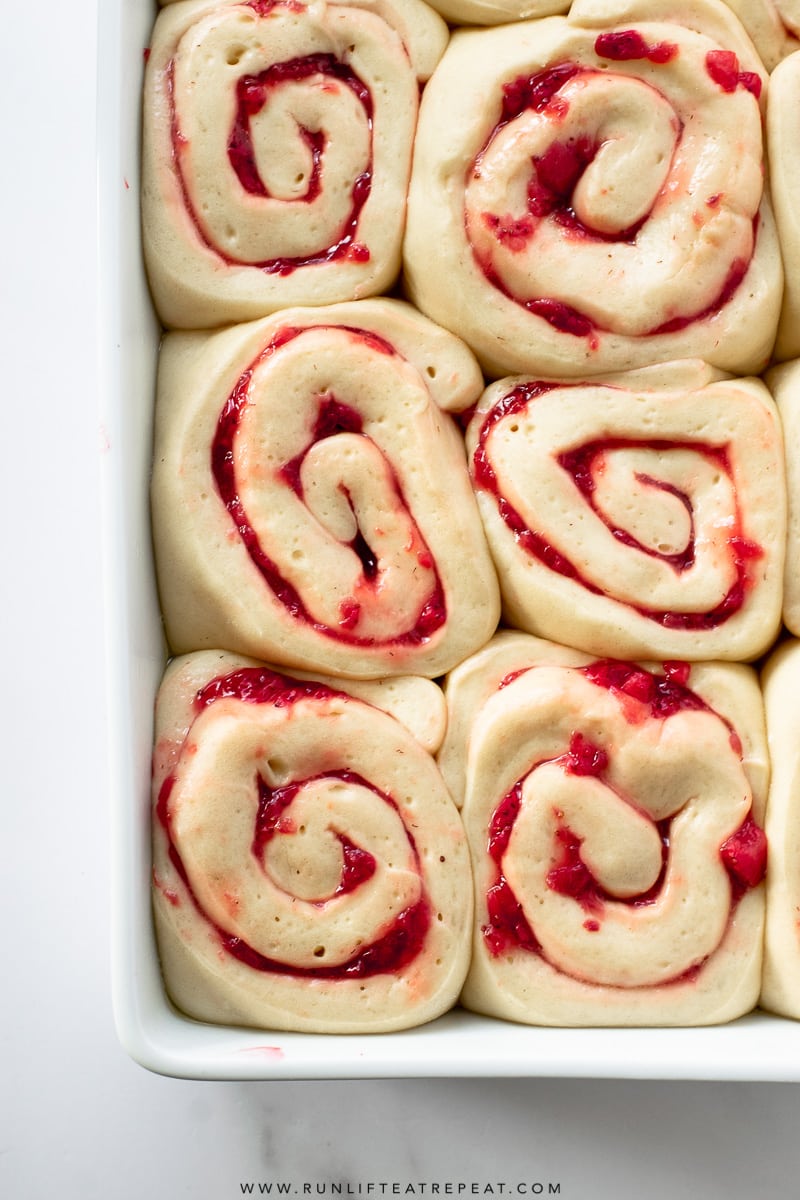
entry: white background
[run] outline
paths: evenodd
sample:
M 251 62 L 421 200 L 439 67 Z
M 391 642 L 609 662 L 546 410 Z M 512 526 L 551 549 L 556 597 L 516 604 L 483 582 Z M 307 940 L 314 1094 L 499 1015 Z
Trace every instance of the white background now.
M 0 292 L 3 526 L 2 727 L 3 801 L 2 1058 L 0 1062 L 0 1193 L 9 1200 L 128 1198 L 233 1200 L 247 1181 L 332 1182 L 362 1183 L 416 1185 L 416 1195 L 430 1195 L 432 1183 L 528 1185 L 558 1183 L 565 1199 L 800 1197 L 800 1092 L 795 1085 L 606 1082 L 581 1080 L 285 1083 L 198 1083 L 159 1078 L 129 1061 L 116 1042 L 110 1006 L 108 829 L 100 571 L 99 464 L 102 447 L 96 382 L 95 7 L 91 0 L 43 0 L 4 11 L 7 19 L 0 72 L 2 264 Z

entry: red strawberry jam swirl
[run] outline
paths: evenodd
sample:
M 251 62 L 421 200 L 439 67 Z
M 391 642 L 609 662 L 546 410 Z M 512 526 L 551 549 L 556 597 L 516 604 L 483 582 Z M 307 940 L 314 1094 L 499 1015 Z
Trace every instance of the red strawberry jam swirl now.
M 637 909 L 655 904 L 661 896 L 669 868 L 671 818 L 653 821 L 662 847 L 660 873 L 650 888 L 627 899 L 609 894 L 585 862 L 580 851 L 584 840 L 569 827 L 560 811 L 555 811 L 554 843 L 551 866 L 545 877 L 545 886 L 553 892 L 571 898 L 587 914 L 582 926 L 589 932 L 599 932 L 607 903 L 624 904 Z M 495 867 L 495 878 L 486 893 L 488 920 L 481 932 L 493 957 L 518 948 L 543 956 L 545 952 L 504 873 L 503 863 L 522 804 L 524 783 L 543 763 L 535 763 L 503 798 L 490 816 L 486 849 Z M 653 718 L 664 721 L 680 711 L 714 711 L 686 685 L 690 669 L 687 663 L 663 663 L 663 673 L 647 672 L 635 664 L 612 660 L 597 660 L 581 670 L 589 681 L 618 695 L 623 702 L 627 696 L 646 707 Z M 766 872 L 767 838 L 749 812 L 738 829 L 719 846 L 720 858 L 730 878 L 731 904 L 735 906 L 747 890 L 760 885 Z M 607 750 L 576 731 L 571 737 L 566 751 L 557 761 L 566 774 L 593 777 L 612 787 L 607 777 L 609 758 Z M 734 730 L 730 730 L 731 750 L 741 758 L 741 744 Z M 673 982 L 688 978 L 684 971 Z M 695 965 L 687 975 L 699 970 Z
M 583 841 L 567 824 L 559 823 L 556 828 L 555 837 L 557 857 L 546 878 L 547 886 L 556 893 L 572 897 L 589 916 L 589 920 L 584 923 L 584 927 L 594 932 L 598 931 L 605 903 L 612 899 L 593 875 L 581 857 L 580 850 Z M 669 821 L 655 822 L 661 839 L 662 849 L 662 867 L 656 883 L 649 889 L 627 902 L 635 907 L 641 907 L 655 902 L 661 891 L 666 873 L 669 849 Z
M 653 63 L 664 64 L 675 58 L 678 53 L 678 46 L 674 43 L 668 42 L 648 43 L 638 30 L 630 30 L 612 31 L 598 35 L 595 42 L 595 50 L 599 57 L 612 61 L 624 61 L 647 60 Z
M 260 363 L 309 330 L 287 327 L 274 336 L 256 361 L 241 375 L 221 411 L 211 449 L 212 472 L 221 498 L 250 557 L 267 586 L 293 619 L 304 622 L 326 637 L 356 646 L 375 646 L 379 641 L 373 637 L 360 637 L 354 630 L 360 616 L 360 602 L 354 599 L 342 603 L 338 625 L 332 626 L 313 618 L 298 590 L 281 573 L 279 566 L 264 550 L 239 493 L 236 464 L 236 441 L 245 408 L 252 403 L 251 386 L 254 372 Z M 346 433 L 369 437 L 363 426 L 362 416 L 357 410 L 327 391 L 316 399 L 316 417 L 308 442 L 301 451 L 277 467 L 278 478 L 302 501 L 304 497 L 301 473 L 303 463 L 310 450 L 322 440 Z M 433 589 L 421 605 L 413 626 L 386 639 L 386 643 L 401 646 L 422 645 L 446 623 L 447 611 L 444 590 L 431 553 L 416 527 L 411 551 L 416 555 L 415 561 L 433 573 Z M 385 567 L 364 532 L 359 529 L 349 545 L 362 564 L 361 594 L 368 594 L 372 602 L 379 602 Z M 391 345 L 378 335 L 366 330 L 336 326 L 376 353 L 390 356 L 396 354 Z M 395 473 L 390 471 L 393 493 L 390 503 L 407 512 L 407 505 Z M 340 489 L 356 515 L 347 487 L 342 483 Z
M 255 201 L 275 200 L 260 173 L 254 142 L 254 122 L 272 96 L 287 85 L 305 83 L 324 87 L 327 81 L 344 86 L 357 99 L 371 147 L 373 134 L 373 103 L 369 89 L 350 66 L 328 53 L 315 53 L 273 64 L 259 73 L 242 75 L 236 80 L 234 114 L 227 145 L 228 163 L 239 188 Z M 293 256 L 282 255 L 255 262 L 245 257 L 237 257 L 214 241 L 208 233 L 193 201 L 184 166 L 187 139 L 182 132 L 174 82 L 173 63 L 168 72 L 167 89 L 171 111 L 171 128 L 173 161 L 185 206 L 200 239 L 227 265 L 250 265 L 269 274 L 289 275 L 298 268 L 345 259 L 364 262 L 370 259 L 369 247 L 357 240 L 360 216 L 372 188 L 373 160 L 371 148 L 366 161 L 350 183 L 350 207 L 332 241 L 312 253 Z M 297 135 L 307 150 L 311 164 L 304 192 L 283 202 L 287 205 L 311 205 L 318 199 L 324 188 L 325 155 L 335 152 L 324 130 L 297 124 Z M 303 11 L 303 7 L 292 3 L 250 5 L 265 20 L 275 10 Z
M 156 805 L 156 817 L 167 839 L 170 860 L 197 910 L 214 930 L 224 950 L 254 970 L 279 974 L 326 979 L 365 978 L 402 969 L 418 955 L 424 945 L 431 918 L 429 901 L 425 897 L 396 916 L 387 931 L 344 963 L 335 966 L 303 967 L 264 956 L 239 937 L 229 934 L 205 913 L 196 895 L 174 839 L 170 803 L 176 780 L 174 771 L 166 777 L 160 789 Z M 209 681 L 196 695 L 194 703 L 195 717 L 219 700 L 234 699 L 251 704 L 288 708 L 305 700 L 324 702 L 342 695 L 320 682 L 297 680 L 260 667 L 246 667 Z M 370 791 L 378 801 L 398 811 L 392 798 L 351 769 L 342 769 L 292 781 L 279 787 L 271 787 L 256 770 L 254 784 L 259 797 L 250 850 L 259 869 L 264 870 L 264 849 L 274 837 L 295 832 L 290 810 L 293 803 L 309 785 L 328 779 L 357 785 Z M 342 852 L 341 878 L 331 898 L 352 893 L 368 882 L 377 869 L 374 856 L 342 833 L 336 833 Z M 405 831 L 418 870 L 419 861 L 411 832 Z M 323 909 L 327 900 L 314 902 Z
M 625 449 L 690 450 L 706 459 L 725 477 L 732 478 L 732 469 L 727 448 L 695 441 L 681 442 L 669 439 L 608 437 L 587 442 L 558 456 L 558 464 L 571 478 L 581 498 L 617 541 L 639 554 L 649 556 L 669 565 L 678 577 L 694 565 L 697 541 L 691 503 L 688 495 L 673 485 L 640 473 L 635 476 L 640 484 L 669 493 L 683 504 L 690 518 L 690 537 L 680 552 L 665 553 L 644 544 L 627 531 L 609 520 L 595 500 L 596 465 L 606 453 Z M 478 486 L 494 497 L 501 517 L 521 549 L 551 570 L 574 581 L 594 594 L 602 595 L 601 589 L 584 576 L 576 565 L 540 533 L 530 528 L 521 514 L 504 496 L 491 460 L 489 441 L 496 426 L 507 417 L 526 412 L 538 397 L 553 389 L 556 385 L 540 382 L 526 382 L 518 385 L 493 406 L 483 422 L 473 456 L 473 478 Z M 666 628 L 690 631 L 710 630 L 718 627 L 741 610 L 751 588 L 754 565 L 763 555 L 762 548 L 744 535 L 741 516 L 737 511 L 727 541 L 735 579 L 716 607 L 706 612 L 663 611 L 631 605 L 640 615 Z
M 762 88 L 762 80 L 755 72 L 741 71 L 736 54 L 732 51 L 720 50 L 712 50 L 707 53 L 705 61 L 706 70 L 710 78 L 726 93 L 733 93 L 738 87 L 742 87 L 753 94 L 756 99 L 760 99 Z
M 484 234 L 489 234 L 498 248 L 527 257 L 535 265 L 539 227 L 545 221 L 563 240 L 574 242 L 577 254 L 581 243 L 609 243 L 636 248 L 640 235 L 668 190 L 665 184 L 654 186 L 651 206 L 624 228 L 607 229 L 575 211 L 576 188 L 606 143 L 602 131 L 602 112 L 595 113 L 596 132 L 572 120 L 570 97 L 576 88 L 609 78 L 606 63 L 632 64 L 638 61 L 665 71 L 680 54 L 680 46 L 670 41 L 648 42 L 638 30 L 614 30 L 597 36 L 593 47 L 599 66 L 564 61 L 529 75 L 522 75 L 503 84 L 497 122 L 467 172 L 467 188 L 490 170 L 498 139 L 508 125 L 531 114 L 549 121 L 552 135 L 546 147 L 531 155 L 525 212 L 503 213 L 495 210 L 471 211 L 471 200 L 465 214 L 466 236 L 481 272 L 494 289 L 562 333 L 587 339 L 591 348 L 597 348 L 599 333 L 619 331 L 557 295 L 520 295 Z M 755 244 L 758 222 L 757 213 L 753 215 L 752 240 L 748 255 L 734 254 L 722 283 L 705 303 L 687 312 L 667 312 L 664 319 L 638 335 L 651 336 L 679 331 L 696 322 L 711 318 L 731 301 L 746 274 Z M 704 70 L 724 94 L 748 91 L 757 103 L 761 88 L 761 78 L 753 72 L 741 71 L 735 53 L 720 50 L 707 53 Z M 641 83 L 644 105 L 656 94 L 669 105 L 669 86 L 665 79 L 663 97 L 659 94 L 659 75 Z M 676 108 L 673 120 L 675 162 L 680 160 L 685 121 Z M 628 87 L 636 77 L 619 68 Z M 721 201 L 718 195 L 705 201 L 711 207 Z M 481 225 L 484 231 L 478 237 L 475 225 Z M 514 152 L 507 145 L 501 154 Z M 524 155 L 524 138 L 518 152 Z

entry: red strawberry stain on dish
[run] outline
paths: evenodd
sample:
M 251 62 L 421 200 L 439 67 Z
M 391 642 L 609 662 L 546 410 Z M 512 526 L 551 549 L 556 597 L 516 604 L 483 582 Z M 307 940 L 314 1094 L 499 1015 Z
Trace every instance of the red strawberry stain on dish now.
M 281 1047 L 270 1045 L 257 1045 L 253 1046 L 244 1047 L 238 1052 L 243 1053 L 249 1053 L 262 1055 L 270 1059 L 275 1059 L 279 1060 L 286 1057 L 285 1052 Z

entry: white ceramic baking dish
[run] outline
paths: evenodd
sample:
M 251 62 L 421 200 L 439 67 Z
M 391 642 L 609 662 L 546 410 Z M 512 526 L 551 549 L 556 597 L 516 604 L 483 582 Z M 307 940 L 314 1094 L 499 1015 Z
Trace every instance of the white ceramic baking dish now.
M 780 1081 L 800 1080 L 800 1024 L 756 1013 L 727 1026 L 700 1029 L 584 1030 L 525 1028 L 456 1011 L 423 1028 L 394 1035 L 344 1036 L 295 1035 L 203 1025 L 176 1013 L 164 995 L 151 923 L 149 809 L 150 751 L 153 698 L 166 660 L 151 561 L 147 494 L 155 367 L 159 328 L 152 311 L 140 261 L 138 193 L 140 91 L 145 49 L 156 10 L 153 0 L 101 0 L 99 38 L 100 362 L 100 389 L 106 449 L 104 484 L 110 786 L 113 844 L 113 996 L 118 1035 L 132 1058 L 153 1071 L 186 1078 L 267 1079 L 482 1076 L 487 1077 L 537 1076 Z

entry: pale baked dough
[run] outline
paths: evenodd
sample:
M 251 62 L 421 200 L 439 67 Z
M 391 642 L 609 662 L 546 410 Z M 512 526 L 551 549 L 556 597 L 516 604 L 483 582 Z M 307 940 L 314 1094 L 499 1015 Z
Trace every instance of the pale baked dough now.
M 783 623 L 795 635 L 800 637 L 800 361 L 795 360 L 775 367 L 764 377 L 775 399 L 780 416 L 784 437 L 787 501 L 787 525 L 783 599 Z
M 696 356 L 732 373 L 760 374 L 770 357 L 781 303 L 782 269 L 772 214 L 764 188 L 763 113 L 768 75 L 741 25 L 725 5 L 698 0 L 676 7 L 666 2 L 578 0 L 568 15 L 480 30 L 456 30 L 422 98 L 403 255 L 409 295 L 424 312 L 469 341 L 491 376 L 526 372 L 572 378 Z
M 793 638 L 780 645 L 767 661 L 762 677 L 772 773 L 765 823 L 769 844 L 763 983 L 761 998 L 761 1007 L 800 1020 L 800 721 L 797 700 L 800 683 L 800 643 Z
M 762 813 L 768 784 L 768 759 L 761 697 L 755 672 L 737 663 L 670 667 L 593 663 L 588 656 L 520 634 L 503 634 L 451 674 L 445 687 L 452 718 L 440 760 L 455 796 L 463 778 L 463 817 L 472 855 L 476 894 L 476 919 L 472 964 L 461 1001 L 475 1011 L 524 1023 L 551 1025 L 699 1025 L 728 1021 L 754 1008 L 759 994 L 764 907 Z M 462 764 L 454 773 L 444 765 L 460 757 Z
M 749 39 L 767 71 L 772 71 L 779 61 L 797 49 L 800 30 L 800 2 L 796 0 L 723 0 L 719 3 L 700 0 L 675 0 L 668 7 L 669 20 L 706 34 L 722 45 L 728 45 L 740 55 L 752 54 L 752 48 L 743 49 L 742 32 Z M 613 19 L 621 24 L 642 19 L 644 7 L 655 11 L 655 5 L 646 4 L 643 8 L 642 0 L 605 0 L 602 4 L 592 0 L 592 7 L 599 16 L 613 11 Z M 738 20 L 740 27 L 730 21 L 730 13 Z
M 460 820 L 432 757 L 396 718 L 369 702 L 333 679 L 307 682 L 282 676 L 256 661 L 214 651 L 175 660 L 167 670 L 157 701 L 153 788 L 153 899 L 160 956 L 168 993 L 179 1008 L 198 1020 L 306 1032 L 387 1032 L 431 1021 L 455 1003 L 467 969 L 471 931 L 472 895 L 468 853 Z M 394 683 L 395 701 L 438 723 L 442 704 L 438 687 L 428 680 L 408 679 Z
M 569 8 L 570 0 L 430 0 L 431 5 L 453 25 L 493 26 L 514 21 L 536 19 L 566 12 Z
M 771 75 L 767 121 L 770 180 L 777 225 L 784 264 L 785 284 L 780 322 L 775 350 L 776 358 L 782 361 L 800 357 L 800 215 L 797 199 L 800 189 L 800 125 L 797 118 L 800 107 L 800 51 L 782 61 Z
M 800 47 L 800 0 L 724 0 L 740 20 L 751 38 L 767 70 L 771 72 L 782 59 L 797 51 Z
M 173 652 L 220 647 L 291 666 L 365 678 L 402 674 L 440 675 L 486 642 L 498 624 L 499 589 L 468 476 L 462 438 L 445 409 L 459 410 L 473 403 L 483 387 L 479 369 L 465 345 L 400 302 L 376 300 L 318 309 L 287 310 L 260 321 L 212 334 L 175 332 L 165 338 L 160 359 L 152 493 L 155 557 L 166 630 Z
M 769 648 L 778 633 L 781 617 L 786 519 L 786 493 L 781 423 L 768 390 L 760 380 L 727 380 L 698 362 L 680 362 L 593 382 L 551 385 L 516 376 L 493 384 L 481 397 L 467 434 L 470 467 L 484 524 L 498 571 L 507 622 L 513 626 L 599 655 L 751 661 Z
M 352 0 L 279 0 L 261 5 L 230 0 L 186 0 L 161 10 L 153 31 L 144 85 L 142 215 L 145 262 L 156 308 L 167 327 L 202 328 L 251 319 L 289 305 L 330 303 L 372 295 L 390 288 L 397 276 L 420 85 L 441 56 L 448 34 L 444 20 L 420 0 Z

